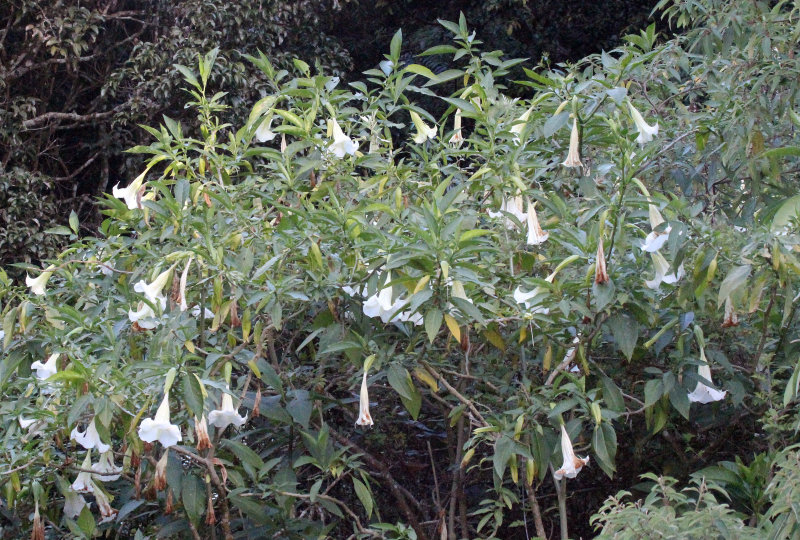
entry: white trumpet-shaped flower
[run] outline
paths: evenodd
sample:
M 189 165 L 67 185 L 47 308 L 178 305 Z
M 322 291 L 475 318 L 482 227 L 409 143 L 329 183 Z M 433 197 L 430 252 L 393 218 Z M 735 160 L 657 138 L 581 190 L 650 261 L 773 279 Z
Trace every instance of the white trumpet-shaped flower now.
M 353 155 L 356 153 L 359 145 L 346 135 L 345 135 L 336 119 L 329 120 L 333 138 L 333 142 L 328 149 L 328 152 L 332 153 L 338 158 L 343 158 L 346 154 Z
M 188 275 L 189 270 L 193 260 L 191 257 L 187 262 L 187 263 L 181 275 L 179 286 L 179 297 L 178 301 L 180 310 L 185 312 L 188 308 L 188 305 L 186 301 L 186 290 Z
M 367 378 L 367 370 L 365 369 L 363 373 L 362 381 L 360 389 L 359 404 L 359 414 L 355 424 L 365 426 L 372 426 L 374 423 L 369 410 L 369 400 Z
M 510 129 L 510 131 L 513 135 L 515 142 L 519 143 L 521 135 L 526 125 L 533 110 L 533 107 L 531 107 L 522 114 L 519 118 L 515 120 L 514 125 Z
M 540 313 L 545 315 L 549 313 L 549 308 L 544 307 L 540 304 L 549 294 L 548 290 L 540 286 L 536 286 L 530 291 L 526 293 L 522 291 L 520 287 L 516 288 L 513 294 L 514 300 L 520 304 L 524 304 L 526 309 L 532 314 Z M 556 273 L 554 272 L 545 278 L 548 283 L 552 283 L 555 277 Z
M 134 291 L 145 295 L 145 296 L 151 303 L 155 304 L 160 303 L 163 310 L 166 306 L 166 298 L 163 296 L 162 291 L 168 280 L 174 268 L 174 264 L 173 266 L 162 272 L 149 284 L 142 280 L 141 280 L 134 285 Z
M 570 137 L 570 141 L 567 159 L 561 164 L 567 167 L 583 167 L 580 158 L 580 136 L 576 118 L 574 119 Z
M 152 329 L 156 327 L 160 324 L 159 320 L 155 319 L 155 313 L 151 307 L 146 303 L 141 300 L 138 304 L 138 310 L 129 310 L 128 315 L 130 321 L 137 324 L 141 329 Z M 164 299 L 162 305 L 162 310 L 166 305 L 166 299 Z
M 455 111 L 454 117 L 454 132 L 448 142 L 456 147 L 460 147 L 464 140 L 462 133 L 462 113 L 460 108 Z
M 38 421 L 35 419 L 25 419 L 21 416 L 18 417 L 18 422 L 21 428 L 24 429 L 29 429 L 32 425 L 36 423 Z
M 82 465 L 81 466 L 81 470 L 72 484 L 71 489 L 78 493 L 87 493 L 95 491 L 95 487 L 92 481 L 92 476 L 91 449 L 88 450 Z
M 113 451 L 110 450 L 102 452 L 99 461 L 92 466 L 92 470 L 96 473 L 95 478 L 104 482 L 110 482 L 118 480 L 122 471 L 122 467 L 116 466 L 114 463 L 114 456 Z
M 582 458 L 575 455 L 571 441 L 563 424 L 561 427 L 561 449 L 563 460 L 561 468 L 555 471 L 554 475 L 557 480 L 560 480 L 566 476 L 568 478 L 575 478 L 582 468 L 589 463 L 589 456 Z
M 528 231 L 527 238 L 527 245 L 538 245 L 544 243 L 549 237 L 549 233 L 545 232 L 540 226 L 534 204 L 528 201 L 527 220 Z
M 369 317 L 379 317 L 385 323 L 404 319 L 398 311 L 407 303 L 406 299 L 399 298 L 392 302 L 393 290 L 391 286 L 385 286 L 364 302 L 362 307 L 363 313 Z M 384 285 L 391 281 L 391 273 L 387 273 Z M 393 313 L 397 315 L 392 317 Z
M 31 369 L 35 369 L 37 379 L 41 380 L 45 380 L 57 373 L 58 369 L 57 363 L 61 353 L 53 353 L 48 358 L 46 362 L 36 361 L 31 364 Z
M 203 308 L 202 313 L 203 318 L 207 320 L 211 320 L 215 318 L 215 313 L 208 308 Z M 194 305 L 191 311 L 192 316 L 199 319 L 201 315 L 201 309 L 199 305 Z
M 277 136 L 271 129 L 273 118 L 271 114 L 264 118 L 255 132 L 255 136 L 258 142 L 267 142 L 271 141 Z
M 158 408 L 154 418 L 147 418 L 142 421 L 138 429 L 139 438 L 145 442 L 151 442 L 159 441 L 163 446 L 167 448 L 176 444 L 182 440 L 180 429 L 178 426 L 170 422 L 169 397 L 169 391 L 167 390 L 164 395 L 162 402 Z
M 114 197 L 125 200 L 127 208 L 131 210 L 141 208 L 141 195 L 142 187 L 146 172 L 146 171 L 133 181 L 130 185 L 125 188 L 119 188 L 119 182 L 112 189 L 112 193 Z
M 645 281 L 646 286 L 655 290 L 659 289 L 661 283 L 673 284 L 680 280 L 684 274 L 684 269 L 682 263 L 675 273 L 669 273 L 670 265 L 663 256 L 658 252 L 651 252 L 651 257 L 654 264 L 655 275 L 653 279 Z
M 689 401 L 699 403 L 705 404 L 721 400 L 725 398 L 727 392 L 714 389 L 699 381 L 693 391 L 688 396 Z M 709 382 L 713 385 L 712 374 L 703 350 L 701 347 L 701 359 L 702 363 L 698 368 L 698 375 Z
M 651 126 L 646 123 L 639 111 L 635 108 L 631 102 L 628 102 L 630 112 L 639 133 L 636 142 L 643 145 L 653 140 L 653 137 L 658 134 L 658 125 L 657 123 Z
M 419 114 L 414 111 L 410 111 L 411 118 L 417 130 L 417 133 L 413 139 L 416 144 L 423 144 L 426 140 L 436 138 L 437 130 L 435 126 L 431 127 L 427 126 Z
M 32 278 L 26 274 L 26 285 L 30 288 L 32 293 L 38 296 L 41 296 L 46 294 L 45 286 L 55 270 L 55 265 L 50 265 L 36 278 Z
M 647 236 L 643 245 L 642 249 L 647 252 L 655 252 L 661 249 L 669 237 L 671 226 L 667 226 L 663 231 L 659 232 L 656 229 L 665 222 L 655 203 L 649 202 L 649 219 L 651 228 L 651 232 Z
M 239 415 L 237 410 L 233 406 L 232 396 L 227 392 L 223 392 L 221 402 L 221 408 L 216 410 L 210 411 L 208 417 L 208 424 L 215 426 L 223 431 L 227 426 L 232 424 L 237 428 L 242 426 L 247 420 L 247 415 L 243 416 Z
M 68 490 L 65 495 L 64 509 L 63 510 L 65 516 L 74 519 L 80 515 L 83 509 L 88 506 L 83 496 L 71 490 Z
M 518 222 L 523 222 L 527 219 L 527 215 L 524 210 L 523 203 L 523 198 L 520 194 L 510 199 L 504 198 L 498 212 L 488 210 L 488 216 L 491 218 L 504 218 L 504 223 L 507 229 L 515 229 L 516 225 L 514 221 L 508 218 L 506 214 L 510 214 L 517 218 Z
M 101 453 L 109 452 L 110 448 L 110 445 L 103 443 L 96 428 L 95 419 L 94 417 L 84 432 L 80 432 L 77 426 L 71 431 L 70 439 L 75 441 L 87 450 L 95 448 Z

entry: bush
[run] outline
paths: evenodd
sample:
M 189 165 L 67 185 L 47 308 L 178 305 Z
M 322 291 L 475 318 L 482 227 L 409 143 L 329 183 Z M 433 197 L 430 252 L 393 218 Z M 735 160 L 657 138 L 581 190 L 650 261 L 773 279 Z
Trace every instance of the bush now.
M 510 537 L 532 522 L 537 535 L 546 536 L 544 523 L 559 520 L 562 534 L 590 534 L 588 517 L 602 504 L 610 478 L 630 486 L 636 476 L 678 462 L 680 477 L 731 454 L 783 449 L 792 442 L 795 423 L 798 277 L 792 200 L 748 214 L 739 193 L 765 201 L 779 198 L 774 188 L 745 183 L 731 193 L 705 192 L 705 163 L 728 164 L 742 155 L 721 156 L 721 134 L 734 127 L 716 106 L 727 82 L 708 75 L 702 114 L 678 103 L 712 61 L 691 52 L 692 42 L 657 43 L 654 26 L 627 39 L 627 46 L 582 61 L 573 71 L 524 71 L 537 95 L 528 101 L 507 98 L 502 77 L 522 62 L 485 52 L 464 21 L 442 23 L 454 40 L 428 52 L 451 55 L 459 67 L 436 75 L 417 64 L 400 67 L 401 33 L 395 34 L 386 62 L 349 87 L 297 60 L 291 74 L 260 55 L 250 57 L 271 88 L 241 124 L 228 123 L 222 95 L 209 86 L 218 51 L 202 56 L 196 69 L 180 66 L 196 125 L 165 118 L 150 144 L 132 150 L 149 158 L 144 172 L 106 198 L 100 238 L 76 239 L 42 271 L 30 270 L 29 291 L 2 278 L 3 354 L 1 366 L 4 506 L 13 510 L 14 535 L 49 524 L 51 536 L 87 536 L 111 527 L 125 535 L 336 537 L 431 537 L 445 530 L 460 537 Z M 788 176 L 795 134 L 787 121 L 771 122 L 774 146 L 749 156 Z M 674 514 L 654 513 L 706 533 L 719 525 L 691 512 L 692 499 L 663 480 L 660 498 L 680 502 Z M 719 521 L 740 528 L 745 519 L 699 490 Z M 632 507 L 611 500 L 596 520 L 613 529 L 617 512 L 631 517 Z M 440 119 L 414 104 L 417 94 L 438 99 L 448 108 Z M 746 15 L 797 17 L 795 12 L 755 4 Z M 709 4 L 712 22 L 741 13 Z M 765 510 L 763 526 L 783 520 L 787 512 Z M 451 95 L 436 92 L 450 80 L 462 85 Z M 81 509 L 80 490 L 96 504 Z M 735 220 L 746 224 L 747 235 L 732 229 Z M 687 182 L 678 171 L 696 170 Z

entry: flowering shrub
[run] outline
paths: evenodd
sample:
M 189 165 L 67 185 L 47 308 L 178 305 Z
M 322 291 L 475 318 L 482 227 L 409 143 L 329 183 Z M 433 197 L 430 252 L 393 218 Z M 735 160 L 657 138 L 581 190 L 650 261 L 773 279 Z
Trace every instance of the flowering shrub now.
M 693 194 L 694 177 L 676 194 L 677 172 L 718 155 L 713 148 L 723 120 L 710 105 L 701 120 L 667 107 L 691 57 L 672 42 L 657 46 L 653 26 L 610 54 L 591 57 L 571 71 L 527 72 L 532 100 L 508 99 L 501 81 L 520 61 L 484 52 L 463 19 L 444 23 L 454 40 L 427 52 L 452 55 L 463 67 L 435 75 L 419 64 L 400 66 L 401 34 L 394 37 L 385 63 L 348 88 L 297 60 L 295 75 L 275 69 L 264 56 L 250 58 L 272 84 L 242 127 L 225 123 L 225 95 L 207 88 L 215 51 L 200 59 L 196 70 L 180 66 L 198 123 L 190 128 L 167 118 L 148 144 L 131 150 L 149 157 L 142 175 L 107 195 L 100 238 L 77 239 L 44 269 L 28 268 L 27 290 L 2 276 L 2 315 L 3 503 L 16 511 L 15 531 L 42 535 L 87 537 L 109 528 L 137 538 L 153 533 L 191 537 L 506 537 L 531 515 L 536 534 L 546 536 L 544 521 L 559 520 L 563 538 L 586 511 L 567 496 L 572 485 L 602 485 L 617 474 L 619 455 L 630 461 L 659 432 L 676 445 L 699 447 L 703 431 L 721 420 L 736 427 L 744 406 L 766 411 L 763 432 L 774 449 L 788 443 L 786 408 L 796 398 L 798 374 L 789 353 L 796 350 L 797 235 L 785 205 L 748 223 L 747 235 L 732 232 L 742 207 Z M 438 118 L 414 104 L 415 94 L 438 98 L 445 112 Z M 417 487 L 397 482 L 398 466 L 426 471 Z M 537 502 L 537 492 L 558 502 L 557 519 Z M 442 82 L 461 85 L 453 95 L 436 94 Z M 480 484 L 480 497 L 466 495 L 470 484 Z M 654 72 L 669 79 L 653 85 Z

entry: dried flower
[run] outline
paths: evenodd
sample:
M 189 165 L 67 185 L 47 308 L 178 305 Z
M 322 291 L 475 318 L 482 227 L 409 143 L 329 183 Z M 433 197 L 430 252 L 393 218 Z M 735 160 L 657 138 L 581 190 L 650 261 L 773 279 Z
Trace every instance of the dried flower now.
M 604 253 L 603 241 L 602 236 L 599 240 L 596 258 L 595 273 L 595 283 L 600 284 L 608 283 L 610 279 L 607 272 L 606 261 Z
M 209 435 L 205 415 L 201 415 L 200 420 L 195 417 L 196 446 L 198 451 L 211 448 L 212 446 Z
M 156 465 L 155 473 L 154 478 L 154 487 L 157 491 L 161 491 L 165 488 L 167 484 L 166 477 L 166 470 L 168 462 L 169 450 L 166 448 Z

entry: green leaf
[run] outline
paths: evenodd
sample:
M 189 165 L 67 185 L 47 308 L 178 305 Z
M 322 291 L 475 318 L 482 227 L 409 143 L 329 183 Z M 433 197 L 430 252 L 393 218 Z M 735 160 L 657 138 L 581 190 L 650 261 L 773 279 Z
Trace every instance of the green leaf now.
M 202 391 L 199 380 L 197 378 L 193 373 L 185 373 L 182 378 L 182 390 L 184 399 L 191 413 L 199 419 L 204 413 L 204 403 Z
M 248 447 L 241 443 L 227 439 L 224 439 L 221 443 L 222 446 L 231 450 L 241 462 L 247 464 L 257 471 L 261 469 L 265 464 L 258 454 Z
M 415 74 L 423 76 L 431 80 L 437 80 L 438 78 L 430 69 L 422 65 L 418 64 L 410 64 L 405 67 L 404 70 Z
M 96 523 L 93 515 L 88 505 L 82 509 L 82 510 L 77 520 L 77 523 L 81 531 L 86 534 L 86 538 L 92 538 L 94 533 L 96 529 Z
M 645 386 L 645 408 L 649 407 L 655 404 L 663 396 L 663 381 L 654 379 L 648 381 Z
M 603 398 L 607 407 L 611 410 L 617 412 L 624 412 L 625 410 L 624 400 L 621 391 L 612 379 L 608 377 L 602 377 L 603 394 Z
M 354 488 L 356 493 L 366 512 L 368 518 L 371 518 L 372 510 L 373 512 L 374 503 L 371 492 L 363 482 L 354 477 L 352 479 Z
M 413 382 L 407 369 L 398 363 L 392 363 L 389 368 L 387 376 L 388 381 L 392 387 L 400 396 L 404 405 L 414 420 L 418 417 L 421 406 L 421 394 Z
M 596 310 L 600 311 L 614 301 L 615 286 L 612 280 L 610 278 L 608 282 L 601 284 L 594 282 L 592 288 L 592 293 Z
M 306 429 L 308 428 L 309 423 L 312 411 L 312 403 L 309 396 L 309 392 L 305 390 L 293 390 L 294 398 L 286 405 L 286 409 L 295 421 Z
M 69 224 L 72 231 L 77 235 L 79 228 L 79 221 L 77 213 L 73 209 L 69 216 Z
M 433 343 L 438 333 L 442 323 L 443 317 L 441 310 L 434 308 L 430 308 L 424 316 L 424 326 L 430 342 Z
M 600 466 L 609 477 L 613 477 L 613 474 L 616 469 L 615 464 L 615 459 L 617 448 L 617 441 L 616 434 L 612 426 L 608 423 L 603 423 L 595 427 L 592 440 L 592 446 Z
M 670 402 L 677 411 L 687 420 L 689 419 L 690 406 L 690 402 L 688 398 L 688 395 L 684 388 L 679 385 L 676 385 L 670 390 L 669 395 Z
M 390 55 L 392 59 L 395 63 L 398 61 L 400 54 L 402 42 L 402 30 L 398 29 L 396 33 L 393 36 L 390 45 Z
M 186 513 L 192 523 L 197 524 L 199 520 L 203 515 L 206 507 L 206 494 L 204 486 L 198 477 L 190 474 L 183 477 L 181 488 L 181 496 Z
M 619 313 L 609 318 L 607 323 L 612 333 L 616 345 L 629 361 L 631 359 L 639 336 L 639 327 L 637 322 L 633 319 L 623 314 Z

